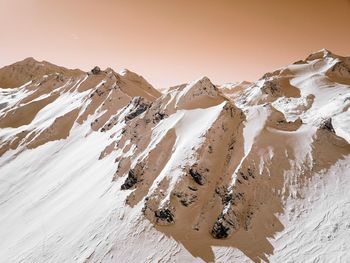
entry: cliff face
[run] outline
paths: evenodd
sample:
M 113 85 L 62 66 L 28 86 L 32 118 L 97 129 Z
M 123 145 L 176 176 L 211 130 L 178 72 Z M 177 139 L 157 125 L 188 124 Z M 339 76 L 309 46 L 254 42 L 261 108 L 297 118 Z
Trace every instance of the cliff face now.
M 127 70 L 117 73 L 110 69 L 102 70 L 97 67 L 90 72 L 66 69 L 47 63 L 28 59 L 0 69 L 0 234 L 9 241 L 0 245 L 0 258 L 9 261 L 43 262 L 52 261 L 105 262 L 204 261 L 231 262 L 303 260 L 340 260 L 350 257 L 349 237 L 350 227 L 345 219 L 350 217 L 348 188 L 350 183 L 347 173 L 350 167 L 350 59 L 322 50 L 311 55 L 306 59 L 267 74 L 255 83 L 242 82 L 236 84 L 214 85 L 207 77 L 171 88 L 164 95 L 152 87 L 144 78 Z

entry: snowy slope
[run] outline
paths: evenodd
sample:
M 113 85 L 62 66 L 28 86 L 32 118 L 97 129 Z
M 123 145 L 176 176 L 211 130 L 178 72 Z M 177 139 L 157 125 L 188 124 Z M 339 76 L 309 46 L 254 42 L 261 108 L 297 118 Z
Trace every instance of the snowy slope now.
M 350 59 L 322 50 L 311 55 L 306 59 L 265 75 L 255 83 L 243 82 L 215 87 L 206 76 L 189 83 L 170 88 L 163 94 L 154 89 L 144 78 L 127 70 L 117 73 L 110 69 L 87 72 L 66 69 L 47 63 L 28 59 L 0 69 L 0 235 L 0 262 L 262 262 L 348 262 L 350 258 L 350 197 L 347 193 L 350 183 L 349 175 L 350 165 Z

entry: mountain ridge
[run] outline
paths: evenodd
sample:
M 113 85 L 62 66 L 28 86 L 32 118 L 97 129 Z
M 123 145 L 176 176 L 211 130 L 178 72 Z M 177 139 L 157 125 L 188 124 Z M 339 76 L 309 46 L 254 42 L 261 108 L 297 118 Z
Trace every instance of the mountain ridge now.
M 9 261 L 43 262 L 49 260 L 55 262 L 76 260 L 80 262 L 168 261 L 207 262 L 278 262 L 287 258 L 295 260 L 341 260 L 349 257 L 349 229 L 345 219 L 350 213 L 346 208 L 350 201 L 346 194 L 350 181 L 346 173 L 349 168 L 350 148 L 350 59 L 321 50 L 298 62 L 266 74 L 257 81 L 215 85 L 206 77 L 159 92 L 141 76 L 127 70 L 117 73 L 111 69 L 102 70 L 96 67 L 90 72 L 66 69 L 49 63 L 28 59 L 0 69 L 0 186 L 1 236 L 8 236 L 8 243 L 0 245 L 0 257 Z M 309 259 L 303 256 L 310 252 Z

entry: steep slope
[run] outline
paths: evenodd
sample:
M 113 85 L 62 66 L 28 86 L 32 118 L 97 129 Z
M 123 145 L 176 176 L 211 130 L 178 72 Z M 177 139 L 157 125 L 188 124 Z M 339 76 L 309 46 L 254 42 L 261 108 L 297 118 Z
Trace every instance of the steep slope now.
M 4 68 L 0 74 L 0 79 L 5 79 L 9 76 L 13 79 L 25 79 L 29 76 L 36 76 L 32 80 L 17 88 L 11 88 L 1 89 L 0 126 L 5 132 L 1 135 L 2 141 L 0 152 L 0 156 L 9 149 L 15 149 L 20 145 L 30 148 L 35 148 L 50 141 L 63 139 L 67 138 L 74 124 L 82 124 L 93 114 L 96 118 L 90 123 L 92 130 L 98 130 L 113 116 L 136 96 L 141 96 L 151 103 L 161 94 L 141 77 L 133 73 L 120 75 L 109 69 L 102 71 L 96 68 L 91 72 L 87 73 L 77 70 L 70 70 L 55 66 L 45 62 L 37 62 L 31 58 L 26 60 Z
M 350 184 L 348 173 L 350 166 L 350 98 L 350 59 L 322 50 L 311 55 L 306 59 L 265 75 L 255 83 L 244 82 L 219 86 L 213 85 L 206 76 L 190 83 L 172 87 L 162 95 L 140 76 L 127 70 L 117 73 L 111 69 L 101 70 L 96 67 L 89 73 L 61 68 L 48 63 L 28 59 L 0 70 L 0 212 L 0 236 L 7 241 L 0 245 L 0 259 L 6 262 L 179 262 L 233 262 L 336 261 L 340 262 L 350 258 L 349 235 L 350 198 L 346 192 Z

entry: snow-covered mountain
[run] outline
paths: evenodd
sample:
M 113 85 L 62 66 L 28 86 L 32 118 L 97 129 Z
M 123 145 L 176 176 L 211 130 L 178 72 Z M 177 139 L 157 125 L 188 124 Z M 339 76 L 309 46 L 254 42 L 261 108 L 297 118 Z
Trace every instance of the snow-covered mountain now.
M 159 92 L 141 76 L 127 70 L 117 73 L 111 69 L 101 70 L 96 66 L 91 72 L 68 69 L 30 58 L 0 69 L 0 236 L 0 262 L 279 262 L 348 262 L 350 258 L 350 144 L 350 58 L 338 56 L 326 50 L 321 50 L 300 61 L 265 75 L 255 83 L 243 82 L 216 86 L 206 77 Z

